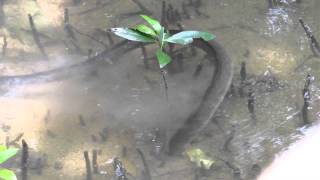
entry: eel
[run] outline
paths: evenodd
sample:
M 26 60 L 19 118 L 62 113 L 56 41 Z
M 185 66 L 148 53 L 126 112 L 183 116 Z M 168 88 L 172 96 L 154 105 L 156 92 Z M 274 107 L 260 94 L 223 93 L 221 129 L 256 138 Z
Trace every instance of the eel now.
M 222 46 L 214 40 L 209 42 L 206 42 L 200 39 L 195 39 L 192 45 L 205 51 L 208 55 L 214 58 L 207 58 L 214 64 L 215 68 L 214 72 L 212 76 L 211 81 L 204 94 L 202 100 L 200 104 L 196 110 L 192 112 L 185 122 L 181 128 L 177 130 L 175 134 L 171 137 L 168 143 L 169 147 L 169 155 L 180 155 L 183 151 L 185 145 L 193 141 L 207 126 L 213 118 L 216 111 L 226 95 L 231 84 L 233 73 L 233 66 L 231 60 Z

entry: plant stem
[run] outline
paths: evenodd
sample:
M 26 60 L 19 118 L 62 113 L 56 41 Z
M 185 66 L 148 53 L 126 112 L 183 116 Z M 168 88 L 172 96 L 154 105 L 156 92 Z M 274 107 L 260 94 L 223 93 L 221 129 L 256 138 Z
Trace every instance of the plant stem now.
M 166 80 L 164 71 L 161 70 L 161 73 L 163 78 L 165 89 L 166 100 L 168 101 L 168 88 L 167 81 Z
M 149 69 L 149 66 L 147 58 L 147 54 L 145 46 L 142 46 L 141 48 L 143 56 L 143 64 L 144 62 L 145 69 Z

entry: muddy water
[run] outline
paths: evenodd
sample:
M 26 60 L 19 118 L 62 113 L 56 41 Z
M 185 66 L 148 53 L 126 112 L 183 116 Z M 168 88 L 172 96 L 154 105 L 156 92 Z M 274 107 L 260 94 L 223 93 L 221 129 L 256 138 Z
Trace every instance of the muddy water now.
M 47 153 L 47 160 L 40 175 L 35 169 L 30 171 L 30 179 L 83 179 L 86 173 L 82 151 L 102 150 L 98 156 L 100 175 L 95 175 L 94 179 L 110 179 L 113 174 L 111 159 L 117 156 L 121 158 L 129 174 L 129 179 L 139 179 L 143 167 L 135 148 L 142 148 L 150 167 L 153 179 L 195 179 L 195 166 L 185 157 L 168 157 L 164 166 L 159 168 L 160 160 L 150 154 L 154 128 L 164 129 L 169 136 L 180 126 L 189 114 L 198 104 L 211 75 L 211 66 L 208 62 L 198 79 L 192 79 L 195 66 L 204 55 L 200 50 L 195 57 L 190 52 L 186 53 L 184 73 L 167 73 L 169 101 L 166 100 L 163 82 L 153 60 L 150 61 L 150 69 L 145 71 L 140 50 L 136 50 L 116 59 L 106 59 L 93 67 L 82 69 L 77 73 L 54 82 L 30 84 L 23 82 L 17 86 L 1 85 L 0 121 L 2 128 L 0 139 L 3 144 L 7 136 L 12 140 L 21 132 L 32 150 L 39 154 Z M 282 5 L 269 9 L 267 1 L 241 0 L 236 2 L 229 0 L 203 0 L 199 8 L 187 7 L 190 19 L 184 17 L 181 23 L 185 29 L 207 30 L 215 34 L 218 40 L 226 49 L 234 63 L 234 83 L 237 92 L 225 99 L 212 123 L 191 147 L 201 148 L 216 161 L 211 170 L 204 175 L 211 179 L 254 179 L 259 170 L 271 162 L 275 155 L 284 150 L 293 142 L 300 138 L 305 128 L 300 112 L 303 105 L 302 91 L 305 77 L 309 73 L 314 76 L 311 86 L 311 106 L 309 116 L 311 122 L 316 122 L 318 117 L 319 75 L 318 68 L 320 64 L 317 58 L 312 58 L 296 71 L 296 67 L 312 54 L 308 40 L 298 21 L 300 17 L 308 24 L 317 39 L 320 25 L 316 20 L 319 14 L 320 3 L 315 0 L 298 4 L 293 1 L 281 1 Z M 140 11 L 139 7 L 131 1 L 103 1 L 96 7 L 96 2 L 83 0 L 75 4 L 70 1 L 40 1 L 18 0 L 14 2 L 6 2 L 3 7 L 5 15 L 5 23 L 0 33 L 7 36 L 8 45 L 6 55 L 0 62 L 1 75 L 19 75 L 43 71 L 78 63 L 86 59 L 88 49 L 92 48 L 93 53 L 102 51 L 104 47 L 86 36 L 76 34 L 76 43 L 80 46 L 80 50 L 74 47 L 62 28 L 64 7 L 69 7 L 70 23 L 81 32 L 93 36 L 96 28 L 106 29 L 116 26 L 132 26 L 143 21 L 136 16 L 129 16 L 125 14 Z M 263 82 L 252 87 L 255 98 L 255 119 L 252 119 L 247 106 L 247 96 L 239 97 L 238 88 L 240 84 L 240 62 L 246 62 L 248 82 L 259 80 Z M 50 58 L 48 61 L 43 60 L 33 40 L 28 23 L 27 14 L 33 15 L 38 31 L 49 37 L 41 37 Z M 161 3 L 157 1 L 145 1 L 145 6 L 153 12 L 153 17 L 161 18 Z M 182 12 L 182 0 L 172 1 L 172 6 Z M 275 78 L 274 86 L 267 86 L 268 77 Z M 147 51 L 150 57 L 155 47 L 150 46 Z M 99 36 L 107 45 L 109 38 Z M 125 146 L 127 150 L 126 156 L 121 153 Z M 240 175 L 235 173 L 237 167 L 240 171 Z M 114 41 L 121 40 L 114 37 Z

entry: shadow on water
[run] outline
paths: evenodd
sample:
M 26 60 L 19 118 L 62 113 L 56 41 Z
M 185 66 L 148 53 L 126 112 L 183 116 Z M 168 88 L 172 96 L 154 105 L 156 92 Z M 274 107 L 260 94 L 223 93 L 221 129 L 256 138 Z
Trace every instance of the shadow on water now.
M 2 41 L 0 72 L 1 89 L 0 108 L 1 142 L 14 146 L 20 146 L 14 140 L 22 137 L 29 144 L 30 156 L 29 175 L 30 179 L 83 179 L 86 175 L 84 151 L 88 151 L 88 156 L 93 169 L 92 179 L 111 179 L 115 171 L 130 179 L 203 179 L 255 179 L 262 169 L 269 164 L 277 153 L 281 152 L 302 136 L 302 132 L 318 119 L 318 108 L 319 84 L 317 80 L 320 64 L 316 53 L 318 49 L 314 39 L 319 37 L 318 31 L 320 27 L 315 18 L 319 15 L 318 9 L 320 5 L 316 0 L 308 1 L 265 1 L 243 0 L 238 1 L 226 0 L 179 0 L 163 3 L 156 1 L 70 0 L 48 1 L 17 0 L 13 2 L 0 1 L 0 14 L 4 14 L 0 20 Z M 176 130 L 182 127 L 188 117 L 198 106 L 212 75 L 212 65 L 205 53 L 192 47 L 179 50 L 175 47 L 171 56 L 184 61 L 175 60 L 166 71 L 168 86 L 168 102 L 165 97 L 165 88 L 153 54 L 155 46 L 148 46 L 127 52 L 122 49 L 110 55 L 111 48 L 122 41 L 111 34 L 105 29 L 117 26 L 130 26 L 143 22 L 137 17 L 139 13 L 150 14 L 159 19 L 171 29 L 194 29 L 213 32 L 217 37 L 217 41 L 222 44 L 232 59 L 234 72 L 232 84 L 227 95 L 210 123 L 187 147 L 200 148 L 216 161 L 210 170 L 199 169 L 184 156 L 167 156 L 167 143 Z M 49 74 L 40 79 L 34 76 L 32 81 L 22 81 L 18 78 L 6 82 L 5 77 L 39 73 L 54 70 L 56 75 Z M 77 66 L 86 63 L 87 59 L 96 59 L 96 61 L 87 66 Z M 8 167 L 19 169 L 16 161 Z M 116 157 L 120 158 L 116 163 L 111 160 Z M 64 71 L 55 71 L 58 67 Z

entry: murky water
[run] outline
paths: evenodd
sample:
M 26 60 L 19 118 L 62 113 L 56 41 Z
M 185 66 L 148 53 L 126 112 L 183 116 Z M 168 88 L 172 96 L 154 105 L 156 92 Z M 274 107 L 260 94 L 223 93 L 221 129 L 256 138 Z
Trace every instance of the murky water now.
M 203 70 L 198 78 L 193 78 L 195 67 L 206 55 L 198 49 L 195 56 L 190 49 L 184 52 L 184 71 L 170 72 L 166 75 L 168 83 L 168 100 L 166 100 L 164 84 L 153 57 L 150 61 L 150 69 L 145 69 L 140 48 L 130 52 L 123 52 L 121 57 L 106 58 L 99 62 L 77 69 L 71 72 L 63 71 L 61 76 L 49 81 L 50 75 L 33 84 L 29 81 L 17 81 L 1 84 L 0 111 L 0 143 L 8 143 L 21 133 L 33 152 L 45 162 L 29 171 L 30 179 L 84 179 L 86 170 L 83 152 L 88 150 L 91 158 L 92 150 L 98 150 L 99 173 L 93 175 L 93 179 L 111 179 L 114 175 L 111 159 L 118 156 L 127 170 L 129 179 L 140 179 L 143 166 L 136 149 L 141 148 L 150 167 L 152 179 L 199 179 L 195 165 L 190 162 L 186 156 L 158 158 L 151 154 L 155 132 L 157 127 L 170 137 L 199 104 L 202 96 L 210 80 L 212 65 L 205 60 Z M 311 123 L 315 123 L 319 117 L 318 111 L 320 64 L 317 57 L 311 57 L 310 42 L 297 19 L 302 18 L 310 27 L 316 39 L 319 35 L 320 24 L 316 19 L 319 15 L 320 2 L 313 0 L 297 3 L 292 0 L 283 0 L 275 7 L 269 8 L 268 1 L 242 0 L 202 0 L 200 4 L 191 4 L 188 0 L 167 1 L 182 15 L 181 23 L 184 29 L 204 30 L 214 33 L 217 37 L 217 41 L 223 45 L 234 63 L 234 75 L 233 82 L 235 93 L 229 94 L 221 105 L 212 122 L 190 147 L 200 148 L 215 160 L 211 170 L 200 174 L 208 179 L 255 179 L 258 173 L 272 161 L 276 154 L 283 151 L 293 142 L 299 139 L 307 128 L 302 119 L 301 110 L 303 106 L 302 92 L 307 74 L 311 74 L 313 78 L 310 88 L 311 100 L 308 112 Z M 2 56 L 0 63 L 0 76 L 31 74 L 82 63 L 86 60 L 89 49 L 92 49 L 92 56 L 111 46 L 107 36 L 102 33 L 105 29 L 117 26 L 133 26 L 143 21 L 137 16 L 141 10 L 133 1 L 121 0 L 74 1 L 62 0 L 17 0 L 3 3 L 4 18 L 0 33 L 7 38 L 6 54 Z M 27 14 L 32 15 L 49 59 L 45 61 L 34 42 L 28 20 Z M 70 38 L 63 29 L 64 8 L 69 8 L 70 24 L 75 28 L 76 39 Z M 161 16 L 161 1 L 141 1 L 159 20 Z M 244 95 L 239 94 L 240 81 L 240 69 L 242 61 L 246 63 L 248 87 L 243 88 Z M 248 110 L 248 98 L 246 94 L 250 88 L 253 92 L 255 117 Z M 152 57 L 155 47 L 147 46 L 148 57 Z M 7 166 L 19 172 L 19 165 L 12 163 Z M 183 13 L 182 3 L 187 4 L 187 13 Z M 19 146 L 20 142 L 10 142 L 10 146 Z M 113 36 L 114 42 L 120 42 L 119 38 Z M 165 164 L 159 167 L 164 158 Z

